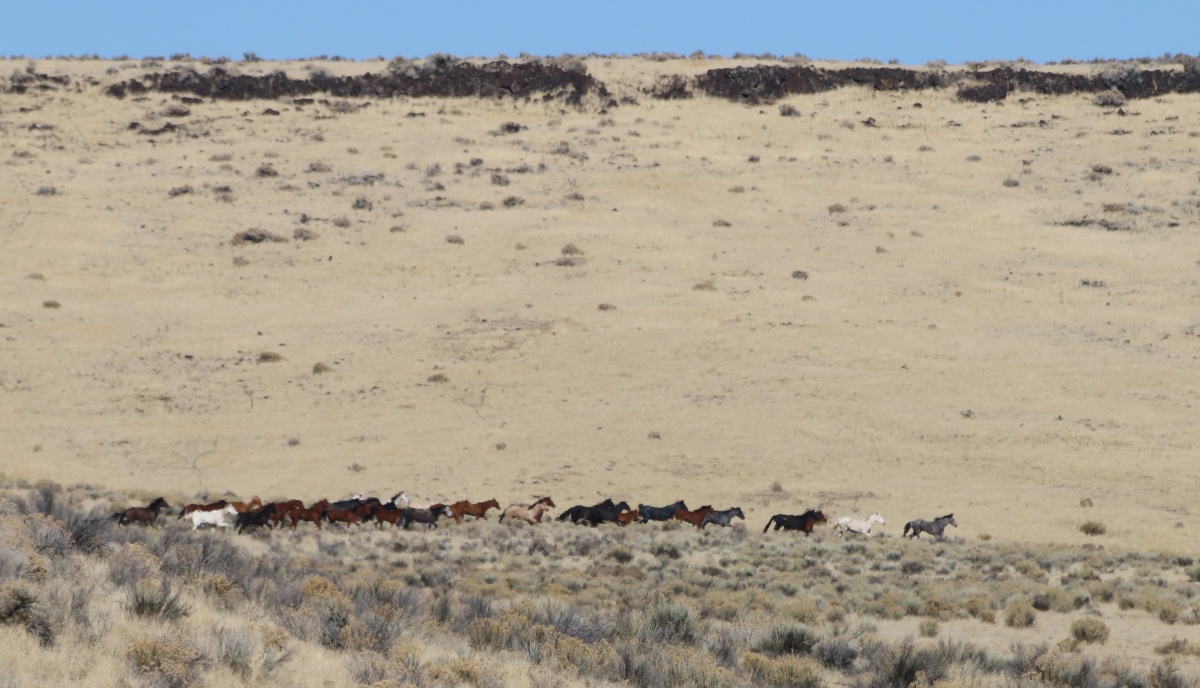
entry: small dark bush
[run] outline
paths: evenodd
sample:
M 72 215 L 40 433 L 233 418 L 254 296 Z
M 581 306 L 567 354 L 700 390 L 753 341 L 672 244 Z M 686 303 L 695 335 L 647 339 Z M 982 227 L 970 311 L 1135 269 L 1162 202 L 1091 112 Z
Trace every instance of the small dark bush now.
M 778 624 L 770 628 L 751 645 L 754 651 L 771 656 L 777 656 L 785 654 L 807 655 L 812 653 L 818 641 L 817 633 L 805 625 L 797 624 Z
M 164 580 L 161 584 L 140 583 L 133 586 L 127 594 L 127 599 L 124 606 L 127 612 L 135 616 L 166 621 L 177 621 L 190 615 L 191 609 L 182 599 L 182 591 L 172 589 L 170 583 Z

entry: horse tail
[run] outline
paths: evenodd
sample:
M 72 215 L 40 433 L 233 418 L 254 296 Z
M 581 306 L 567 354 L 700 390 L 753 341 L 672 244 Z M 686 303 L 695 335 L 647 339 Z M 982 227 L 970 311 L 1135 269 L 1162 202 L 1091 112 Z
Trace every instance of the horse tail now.
M 772 516 L 768 521 L 764 528 L 762 532 L 765 534 L 773 522 L 775 522 L 777 516 Z
M 908 536 L 910 529 L 914 531 L 915 535 L 915 529 L 913 526 L 913 522 L 907 522 L 904 527 L 902 537 Z
M 119 524 L 123 524 L 124 512 L 116 512 L 111 516 L 110 520 Z

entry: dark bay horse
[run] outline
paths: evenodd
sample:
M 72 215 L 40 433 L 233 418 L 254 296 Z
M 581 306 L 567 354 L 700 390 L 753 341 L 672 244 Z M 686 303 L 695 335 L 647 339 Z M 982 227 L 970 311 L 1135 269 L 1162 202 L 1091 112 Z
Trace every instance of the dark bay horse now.
M 804 532 L 806 536 L 812 533 L 814 525 L 819 522 L 827 522 L 826 516 L 820 510 L 809 510 L 800 515 L 776 514 L 769 520 L 763 530 L 764 534 L 773 522 L 775 531 L 782 529 L 786 531 L 795 530 Z
M 739 506 L 727 510 L 710 512 L 703 517 L 698 527 L 702 529 L 708 524 L 712 524 L 729 527 L 734 516 L 745 520 L 744 514 Z
M 111 518 L 120 525 L 128 523 L 139 523 L 147 525 L 154 525 L 160 511 L 165 508 L 170 508 L 169 505 L 163 497 L 158 497 L 145 507 L 129 507 L 123 511 L 114 513 Z
M 643 504 L 638 505 L 637 510 L 640 515 L 640 521 L 643 523 L 651 521 L 668 521 L 672 519 L 676 511 L 683 510 L 689 510 L 684 500 L 680 499 L 674 503 L 663 507 L 655 507 Z
M 918 519 L 906 523 L 904 527 L 903 535 L 908 536 L 911 529 L 911 538 L 918 538 L 921 532 L 927 533 L 938 539 L 943 539 L 946 526 L 950 526 L 959 527 L 952 513 L 929 521 Z

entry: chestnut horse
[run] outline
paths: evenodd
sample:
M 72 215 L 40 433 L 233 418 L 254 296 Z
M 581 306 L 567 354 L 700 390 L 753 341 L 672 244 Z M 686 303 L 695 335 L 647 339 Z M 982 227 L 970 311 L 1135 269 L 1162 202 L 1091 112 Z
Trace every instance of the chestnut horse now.
M 377 525 L 377 529 L 382 529 L 384 523 L 391 523 L 394 527 L 403 521 L 403 509 L 390 502 L 372 506 L 372 513 Z
M 160 512 L 164 508 L 169 508 L 169 505 L 163 497 L 158 497 L 145 507 L 130 507 L 121 512 L 116 512 L 111 518 L 120 525 L 128 523 L 140 523 L 153 526 Z
M 182 519 L 184 515 L 188 515 L 198 511 L 202 512 L 217 511 L 225 508 L 229 504 L 225 499 L 206 504 L 189 504 L 182 508 L 177 516 L 177 520 Z
M 243 514 L 260 508 L 264 505 L 258 496 L 254 496 L 249 502 L 243 502 L 239 501 L 231 502 L 238 514 Z
M 306 508 L 293 508 L 288 514 L 290 521 L 290 528 L 295 529 L 299 521 L 307 521 L 315 524 L 318 529 L 321 529 L 321 521 L 329 504 L 328 499 L 323 499 Z
M 631 511 L 626 511 L 617 515 L 617 520 L 620 525 L 627 525 L 640 519 L 641 513 L 636 509 Z
M 498 510 L 501 508 L 495 498 L 483 502 L 473 503 L 465 499 L 449 505 L 451 516 L 457 524 L 461 525 L 463 516 L 469 516 L 486 519 L 486 512 L 490 509 L 494 508 Z
M 693 511 L 680 509 L 675 512 L 674 519 L 689 523 L 700 529 L 704 517 L 711 513 L 715 513 L 715 510 L 709 504 Z

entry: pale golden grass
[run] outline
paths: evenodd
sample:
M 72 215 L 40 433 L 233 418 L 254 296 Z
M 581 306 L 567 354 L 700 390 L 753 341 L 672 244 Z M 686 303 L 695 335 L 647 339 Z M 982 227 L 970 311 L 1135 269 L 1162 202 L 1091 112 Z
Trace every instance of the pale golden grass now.
M 1008 580 L 979 581 L 934 603 L 910 589 L 836 585 L 868 579 L 883 562 L 928 578 L 955 576 L 923 543 L 893 563 L 822 536 L 794 543 L 756 529 L 771 514 L 821 506 L 832 519 L 883 512 L 894 536 L 908 519 L 955 511 L 962 528 L 947 532 L 990 555 L 969 568 L 998 566 L 1027 585 L 1093 587 L 1112 637 L 1092 654 L 1130 645 L 1141 625 L 1189 634 L 1195 613 L 1183 570 L 1121 563 L 1124 588 L 1105 567 L 1040 565 L 1083 544 L 1182 552 L 1192 547 L 1193 448 L 1200 440 L 1189 410 L 1198 321 L 1187 297 L 1200 255 L 1193 157 L 1200 151 L 1198 95 L 1129 102 L 1119 125 L 1087 96 L 1012 95 L 1005 104 L 959 104 L 950 92 L 884 93 L 856 88 L 784 99 L 801 117 L 709 99 L 656 102 L 642 91 L 663 74 L 696 74 L 745 59 L 587 59 L 589 73 L 639 104 L 564 110 L 555 104 L 398 98 L 365 108 L 205 102 L 170 120 L 208 137 L 138 134 L 128 123 L 157 121 L 174 103 L 160 94 L 113 100 L 102 87 L 158 67 L 133 61 L 35 61 L 36 70 L 98 80 L 80 91 L 0 95 L 9 120 L 0 203 L 6 356 L 0 361 L 1 471 L 18 479 L 90 483 L 88 504 L 121 507 L 165 494 L 174 506 L 209 495 L 335 498 L 360 491 L 418 493 L 428 501 L 494 497 L 505 503 L 551 493 L 560 504 L 615 499 L 743 506 L 749 522 L 741 535 L 669 530 L 655 543 L 631 528 L 614 540 L 559 528 L 476 562 L 463 588 L 533 596 L 543 589 L 593 603 L 656 581 L 658 564 L 681 566 L 675 585 L 717 618 L 767 612 L 765 603 L 725 589 L 779 559 L 819 547 L 814 588 L 786 575 L 771 579 L 770 606 L 821 625 L 854 618 L 870 605 L 884 634 L 920 632 L 910 607 L 939 620 L 938 639 L 957 634 L 1012 640 L 1003 612 L 1011 596 L 1028 592 Z M 390 551 L 395 534 L 333 533 L 240 538 L 255 553 L 281 541 L 298 554 L 391 561 L 404 581 L 437 572 L 434 551 Z M 234 62 L 229 68 L 249 74 L 363 73 L 379 64 Z M 291 237 L 301 224 L 314 240 L 232 246 L 230 238 L 252 226 Z M 1061 611 L 1039 611 L 1033 632 L 1054 643 L 1070 636 Z M 696 542 L 767 543 L 730 561 Z M 562 569 L 545 585 L 528 577 L 530 562 Z M 462 529 L 469 537 L 506 540 L 489 522 Z M 101 660 L 102 683 L 126 667 Z M 109 611 L 122 596 L 96 583 Z M 1087 521 L 1105 525 L 1102 536 L 1079 531 Z M 280 117 L 246 116 L 272 106 Z M 276 176 L 255 175 L 266 159 Z

